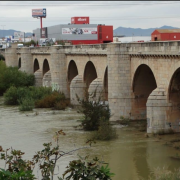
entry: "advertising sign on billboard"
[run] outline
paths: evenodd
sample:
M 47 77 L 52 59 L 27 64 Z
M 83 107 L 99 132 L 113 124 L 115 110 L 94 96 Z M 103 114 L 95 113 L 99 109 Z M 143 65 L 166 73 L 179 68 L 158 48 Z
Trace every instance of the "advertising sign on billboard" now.
M 36 17 L 34 18 L 41 17 L 46 17 L 46 8 L 42 8 L 44 9 L 32 9 L 32 17 Z
M 89 17 L 72 17 L 71 20 L 71 24 L 89 24 Z
M 26 33 L 23 32 L 14 32 L 14 39 L 17 39 L 24 38 L 24 34 Z
M 62 34 L 74 34 L 78 35 L 85 34 L 97 34 L 97 28 L 62 28 Z

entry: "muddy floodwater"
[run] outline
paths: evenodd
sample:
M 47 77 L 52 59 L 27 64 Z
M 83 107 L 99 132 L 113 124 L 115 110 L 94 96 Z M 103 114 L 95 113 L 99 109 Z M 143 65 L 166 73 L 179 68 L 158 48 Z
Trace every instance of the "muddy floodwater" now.
M 180 161 L 170 158 L 171 156 L 180 155 L 180 151 L 168 146 L 164 145 L 166 138 L 180 138 L 178 134 L 174 135 L 164 136 L 163 140 L 154 137 L 146 138 L 144 134 L 146 132 L 140 132 L 135 129 L 119 126 L 116 126 L 118 135 L 118 139 L 106 142 L 101 141 L 97 141 L 97 143 L 90 148 L 81 150 L 71 155 L 64 157 L 58 162 L 59 172 L 61 175 L 65 170 L 65 168 L 70 160 L 76 159 L 78 154 L 82 156 L 90 155 L 92 157 L 96 156 L 102 159 L 106 162 L 108 162 L 112 172 L 115 173 L 113 180 L 137 180 L 142 178 L 147 180 L 149 175 L 154 172 L 154 169 L 158 167 L 168 167 L 171 171 L 180 166 Z M 62 150 L 67 151 L 84 146 L 86 141 L 90 134 L 90 132 L 86 132 L 79 130 L 77 130 L 73 127 L 79 124 L 78 120 L 83 116 L 70 108 L 64 111 L 55 111 L 48 109 L 34 109 L 33 112 L 20 112 L 17 106 L 3 106 L 3 97 L 0 97 L 0 144 L 4 149 L 11 147 L 22 150 L 25 154 L 24 159 L 31 159 L 35 152 L 43 148 L 42 144 L 52 141 L 52 137 L 57 130 L 63 129 L 67 136 L 60 136 L 60 146 Z M 36 177 L 40 179 L 40 173 L 37 168 L 34 171 Z M 4 168 L 4 162 L 0 160 L 0 168 Z

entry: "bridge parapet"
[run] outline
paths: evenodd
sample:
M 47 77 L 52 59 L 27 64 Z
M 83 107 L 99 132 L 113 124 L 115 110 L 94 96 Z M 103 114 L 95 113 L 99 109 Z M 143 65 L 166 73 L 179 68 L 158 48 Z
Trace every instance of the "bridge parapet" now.
M 149 54 L 180 54 L 180 41 L 175 41 L 171 42 L 167 41 L 169 42 L 153 42 L 137 43 L 129 43 L 129 54 L 139 54 L 137 53 L 142 54 L 142 53 Z
M 82 55 L 90 54 L 94 54 L 98 55 L 99 53 L 99 55 L 103 54 L 106 55 L 107 53 L 107 45 L 103 45 L 99 44 L 101 45 L 81 45 L 73 46 L 69 46 L 66 48 L 65 49 L 65 53 L 68 54 L 84 54 Z
M 22 54 L 20 53 L 24 51 L 24 48 L 27 52 L 28 51 L 32 54 L 39 54 L 44 55 L 53 53 L 57 53 L 74 54 L 85 54 L 83 55 L 90 54 L 102 54 L 106 55 L 107 53 L 107 45 L 99 44 L 101 45 L 85 45 L 67 46 L 60 46 L 42 47 L 30 48 L 26 47 L 20 48 L 16 48 L 17 55 L 18 54 Z

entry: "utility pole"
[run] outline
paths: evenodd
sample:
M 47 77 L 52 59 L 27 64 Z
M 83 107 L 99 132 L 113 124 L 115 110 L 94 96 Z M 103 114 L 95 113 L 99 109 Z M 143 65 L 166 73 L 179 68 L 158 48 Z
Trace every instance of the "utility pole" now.
M 4 38 L 4 26 L 7 26 L 5 25 L 1 25 L 3 28 L 3 34 L 2 32 L 3 36 Z

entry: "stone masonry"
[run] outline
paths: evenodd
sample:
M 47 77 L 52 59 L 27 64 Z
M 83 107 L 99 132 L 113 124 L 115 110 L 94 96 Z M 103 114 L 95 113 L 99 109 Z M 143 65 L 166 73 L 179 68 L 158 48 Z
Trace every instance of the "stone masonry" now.
M 83 99 L 86 88 L 90 94 L 96 89 L 98 95 L 106 93 L 112 116 L 111 121 L 119 120 L 121 116 L 134 120 L 139 119 L 147 121 L 147 133 L 156 132 L 160 130 L 167 130 L 172 129 L 177 132 L 180 132 L 180 41 L 174 41 L 172 42 L 159 42 L 137 43 L 116 43 L 93 45 L 60 46 L 56 47 L 20 48 L 8 48 L 5 52 L 6 66 L 21 66 L 19 70 L 36 75 L 36 86 L 52 86 L 53 89 L 57 89 L 65 93 L 65 95 L 71 99 L 71 103 L 78 104 L 76 95 Z M 107 74 L 105 79 L 106 68 L 108 69 Z M 106 99 L 104 94 L 102 101 Z M 96 101 L 96 98 L 91 99 Z

